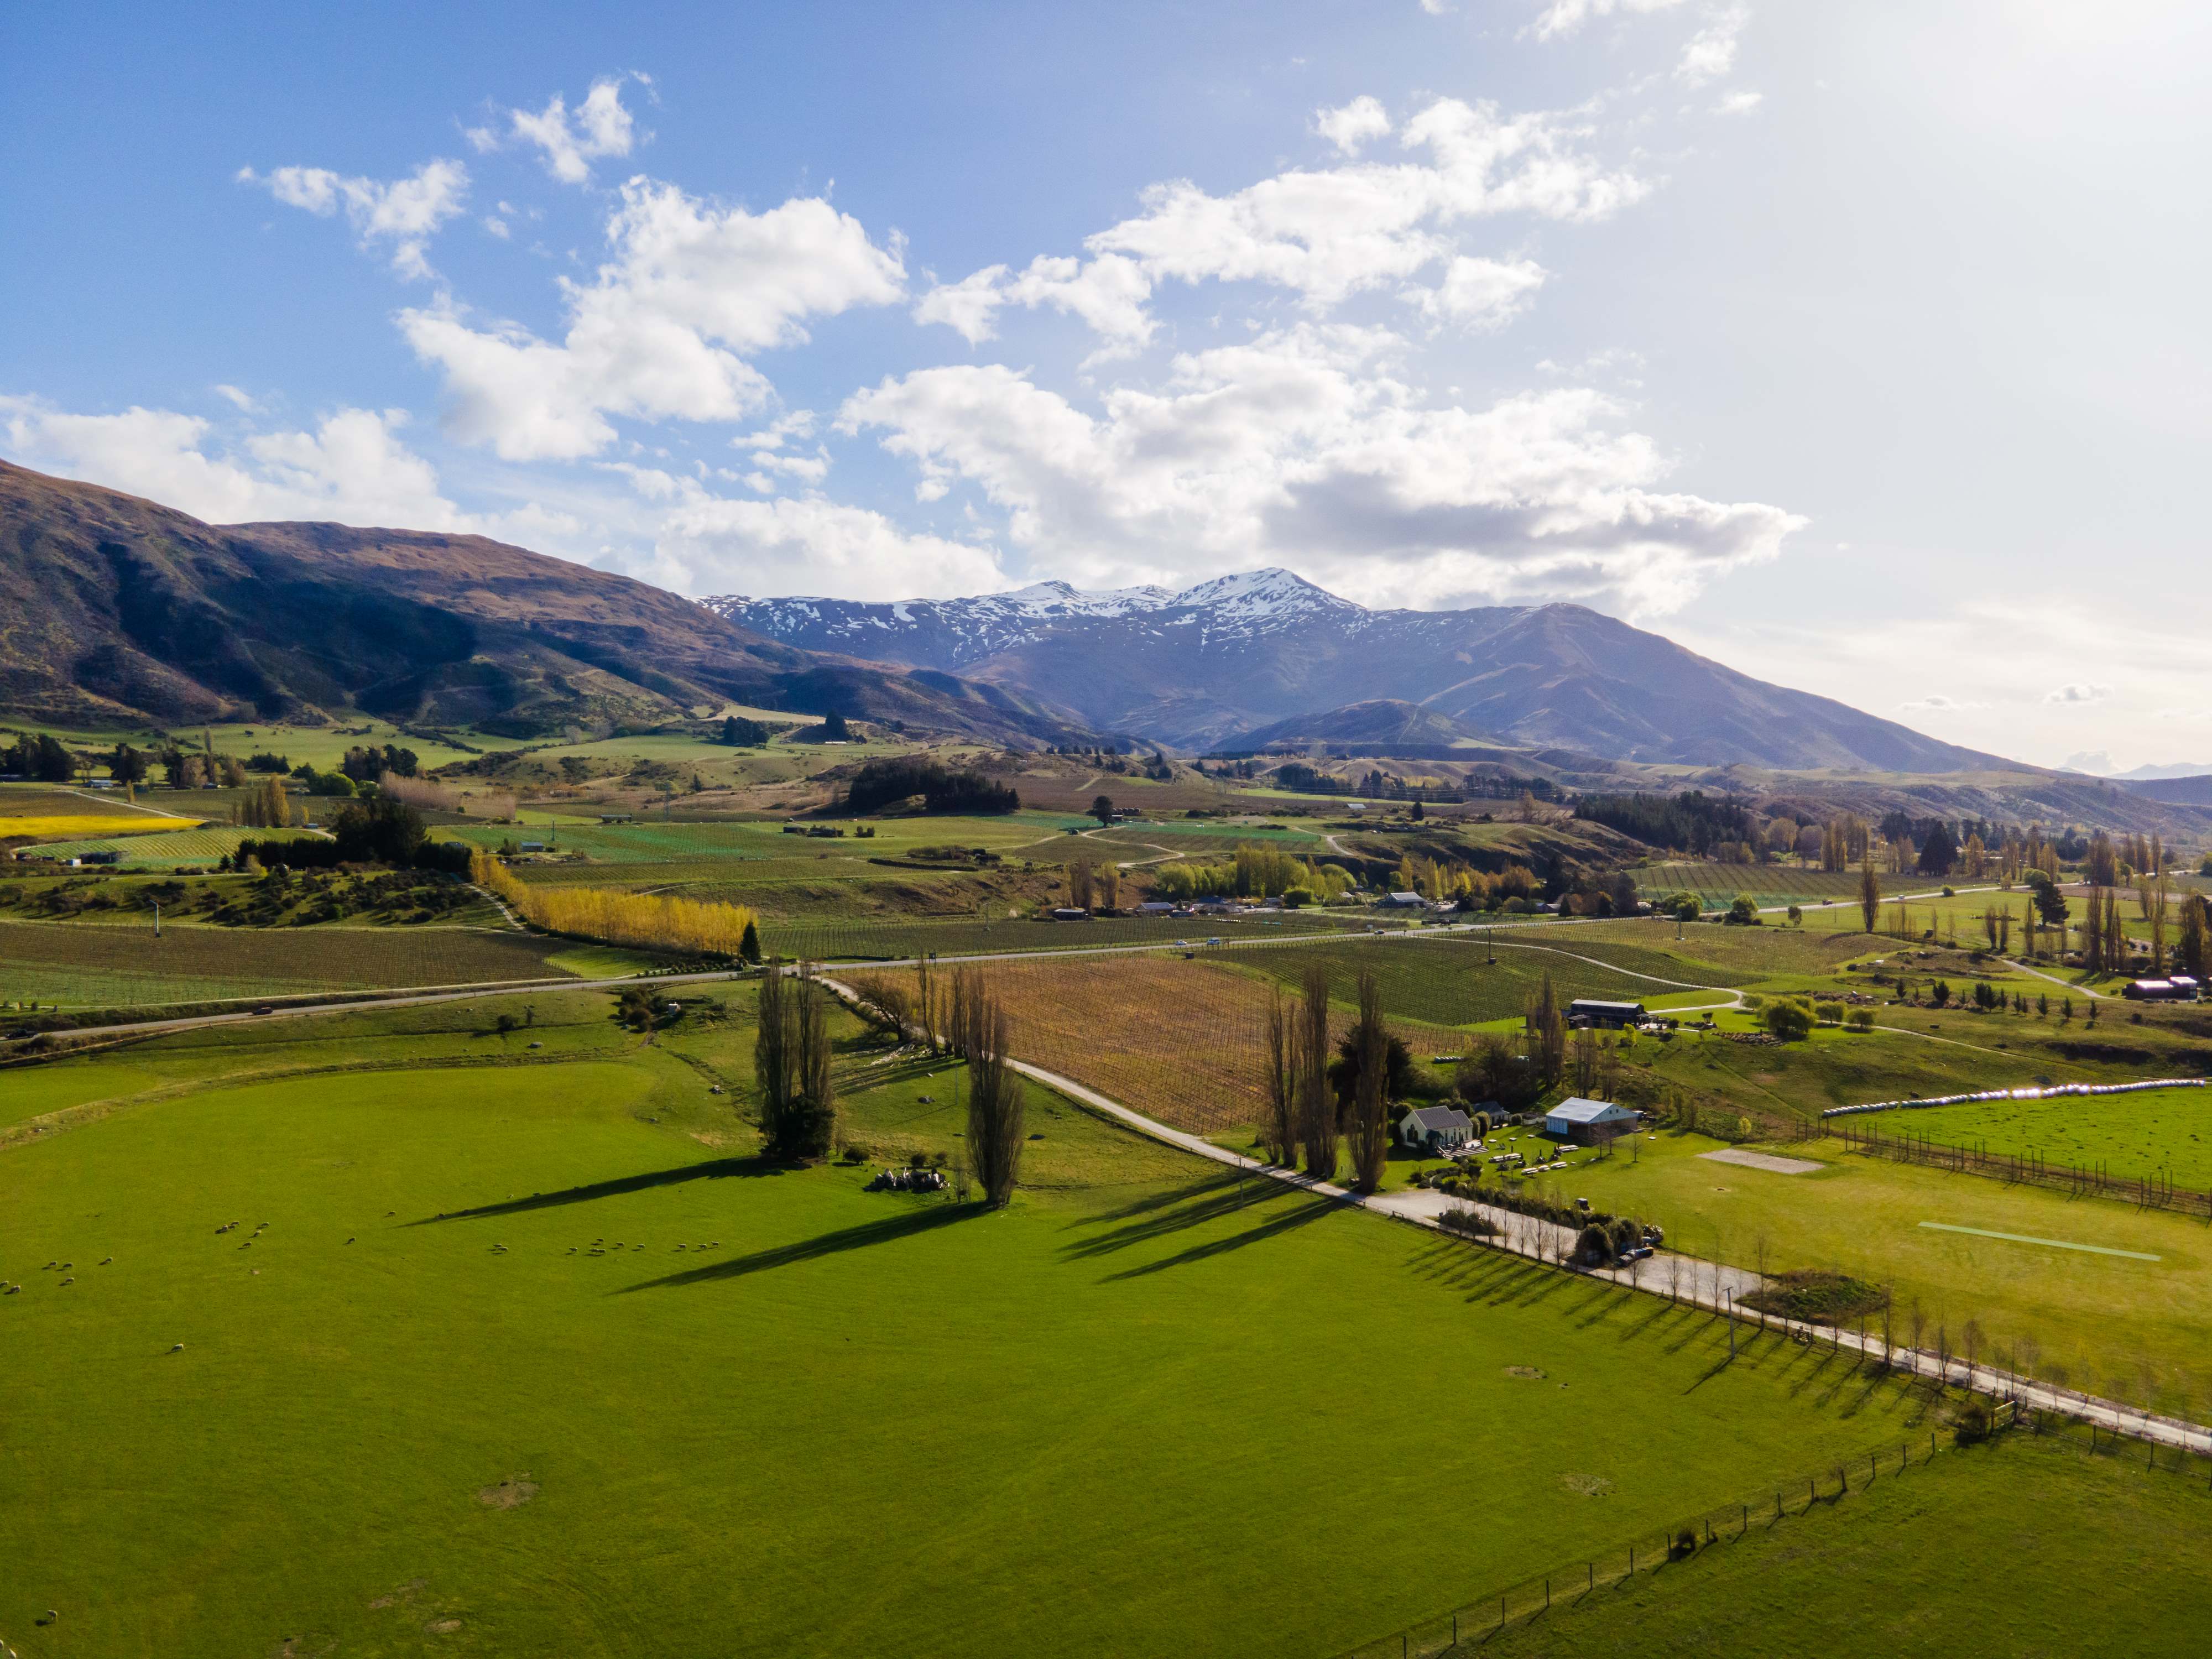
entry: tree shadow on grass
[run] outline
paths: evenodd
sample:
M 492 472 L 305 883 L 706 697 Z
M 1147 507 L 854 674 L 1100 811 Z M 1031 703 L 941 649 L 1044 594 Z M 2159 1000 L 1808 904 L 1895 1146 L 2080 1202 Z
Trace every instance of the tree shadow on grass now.
M 1146 1194 L 1113 1209 L 1101 1211 L 1069 1224 L 1073 1227 L 1098 1226 L 1152 1214 L 1176 1205 L 1240 1183 L 1237 1171 L 1224 1168 L 1167 1190 Z M 1262 1177 L 1247 1176 L 1248 1181 Z
M 896 1242 L 987 1212 L 987 1206 L 977 1202 L 962 1205 L 938 1203 L 893 1216 L 642 1282 L 610 1293 L 617 1295 L 744 1277 L 855 1249 Z
M 1111 1254 L 1236 1213 L 1253 1205 L 1275 1202 L 1291 1195 L 1291 1190 L 1273 1182 L 1240 1187 L 1232 1177 L 1194 1183 L 1169 1195 L 1164 1201 L 1142 1200 L 1115 1213 L 1127 1218 L 1121 1224 L 1063 1247 L 1066 1256 L 1079 1261 Z M 1095 1225 L 1109 1218 L 1103 1217 L 1075 1224 Z
M 785 1173 L 787 1167 L 757 1156 L 711 1160 L 596 1182 L 419 1219 L 406 1224 L 418 1226 L 465 1219 L 505 1216 L 603 1199 L 698 1180 L 771 1176 Z
M 1339 1200 L 1309 1196 L 1305 1202 L 1242 1232 L 1197 1244 L 1168 1256 L 1106 1276 L 1109 1283 L 1136 1279 L 1194 1263 L 1270 1240 L 1310 1224 L 1339 1207 Z

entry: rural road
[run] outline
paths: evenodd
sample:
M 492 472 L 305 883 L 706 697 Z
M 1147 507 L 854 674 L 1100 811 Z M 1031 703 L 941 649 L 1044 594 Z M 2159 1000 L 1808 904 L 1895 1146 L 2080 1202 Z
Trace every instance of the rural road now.
M 2146 1413 L 2112 1401 L 2049 1386 L 1990 1365 L 1970 1365 L 1961 1358 L 1885 1345 L 1881 1335 L 1805 1324 L 1771 1316 L 1755 1327 L 1747 1317 L 1747 1336 L 1763 1328 L 1803 1343 L 1887 1360 L 1893 1367 L 2033 1409 L 2060 1412 L 2120 1434 L 2191 1452 L 2212 1453 L 2212 1427 Z M 1441 1226 L 1441 1214 L 1460 1201 L 1425 1189 L 1363 1197 L 1340 1187 L 1244 1157 L 1191 1133 L 1174 1129 L 1060 1074 L 1015 1060 L 1015 1070 L 1128 1127 L 1193 1154 L 1328 1199 L 1457 1238 Z M 1734 1316 L 1732 1300 L 1759 1287 L 1759 1277 L 1744 1270 L 1668 1250 L 1624 1269 L 1585 1271 L 1583 1275 L 1705 1309 L 1718 1316 Z M 1487 1206 L 1468 1205 L 1502 1230 L 1498 1235 L 1470 1243 L 1475 1248 L 1497 1249 L 1554 1265 L 1572 1251 L 1573 1230 Z

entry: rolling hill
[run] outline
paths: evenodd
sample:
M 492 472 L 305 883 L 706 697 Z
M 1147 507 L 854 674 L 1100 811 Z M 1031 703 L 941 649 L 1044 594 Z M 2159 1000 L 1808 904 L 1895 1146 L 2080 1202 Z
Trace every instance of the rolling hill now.
M 811 714 L 838 713 L 1025 745 L 1073 739 L 1081 727 L 1018 691 L 927 669 L 890 668 L 769 640 L 685 599 L 635 580 L 478 537 L 315 524 L 210 525 L 143 499 L 0 463 L 0 712 L 77 727 L 368 714 L 398 721 L 466 725 L 528 737 L 575 726 L 653 725 L 732 702 Z

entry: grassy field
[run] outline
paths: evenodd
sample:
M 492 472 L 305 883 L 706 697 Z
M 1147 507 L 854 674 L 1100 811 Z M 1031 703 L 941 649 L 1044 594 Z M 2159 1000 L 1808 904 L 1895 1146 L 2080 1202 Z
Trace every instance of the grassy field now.
M 2136 1656 L 2185 1652 L 2212 1613 L 2212 1505 L 2198 1465 L 2178 1472 L 2149 1471 L 2138 1448 L 2092 1453 L 2081 1436 L 2011 1434 L 1971 1449 L 1944 1450 L 1906 1472 L 1776 1522 L 1755 1516 L 1740 1539 L 1724 1538 L 1687 1559 L 1643 1571 L 1583 1595 L 1579 1579 L 1549 1613 L 1483 1639 L 1482 1653 L 1512 1659 L 1638 1659 L 1753 1651 L 1772 1659 L 1950 1659 L 1959 1654 Z
M 1461 1026 L 1520 1017 L 1547 972 L 1560 1006 L 1577 998 L 1638 1000 L 1655 1008 L 1683 1001 L 1713 1004 L 1726 997 L 1682 991 L 1676 981 L 1689 978 L 1677 965 L 1632 946 L 1601 945 L 1585 954 L 1574 936 L 1561 934 L 1556 945 L 1537 945 L 1510 938 L 1489 945 L 1475 935 L 1448 934 L 1404 940 L 1342 943 L 1291 951 L 1231 951 L 1222 959 L 1295 987 L 1310 964 L 1318 962 L 1331 971 L 1339 1000 L 1353 999 L 1359 974 L 1372 971 L 1389 1012 L 1433 1024 Z M 1611 968 L 1587 959 L 1589 954 L 1615 964 Z
M 1249 1202 L 1218 1174 L 1035 1095 L 1030 1186 L 1006 1214 L 862 1191 L 866 1168 L 776 1173 L 749 1158 L 750 1132 L 707 1082 L 741 1066 L 750 1035 L 741 1016 L 680 1025 L 651 1048 L 618 1032 L 601 1017 L 543 1021 L 544 1063 L 446 1009 L 347 1018 L 370 1063 L 417 1068 L 228 1082 L 222 1073 L 329 1054 L 334 1033 L 262 1027 L 137 1048 L 118 1067 L 133 1087 L 183 1070 L 185 1087 L 2 1150 L 20 1200 L 0 1209 L 0 1318 L 40 1365 L 0 1370 L 6 1478 L 0 1485 L 0 1628 L 37 1656 L 344 1653 L 1270 1655 L 1333 1652 L 1567 1555 L 1596 1554 L 1690 1508 L 1922 1431 L 1921 1399 L 1775 1343 L 1731 1366 L 1719 1322 L 1280 1191 Z M 847 1133 L 903 1149 L 950 1150 L 942 1076 L 872 1058 L 848 1041 L 840 1067 L 854 1084 Z M 1506 1433 L 1409 1437 L 1396 1403 L 1418 1400 Z M 1482 1492 L 1456 1510 L 1439 1548 L 1438 1494 Z M 1665 1408 L 1560 1411 L 1589 1398 Z M 1255 1594 L 1291 1571 L 1300 1594 Z
M 163 1005 L 257 995 L 422 985 L 451 985 L 558 976 L 549 959 L 566 943 L 515 933 L 459 928 L 337 928 L 275 931 L 167 927 L 157 940 L 147 927 L 0 921 L 0 1000 L 56 1005 L 64 1009 Z
M 1753 1268 L 1830 1268 L 1892 1287 L 1900 1342 L 1910 1306 L 1917 1302 L 1928 1322 L 1924 1342 L 1933 1347 L 1938 1321 L 1946 1322 L 1955 1347 L 1967 1320 L 1978 1322 L 1989 1355 L 2034 1354 L 2033 1370 L 2051 1380 L 2117 1397 L 2199 1413 L 2212 1394 L 2212 1237 L 2203 1219 L 2157 1211 L 1844 1152 L 1840 1141 L 1790 1144 L 1774 1150 L 1820 1163 L 1819 1172 L 1788 1176 L 1705 1158 L 1722 1144 L 1705 1136 L 1669 1131 L 1634 1141 L 1623 1156 L 1576 1170 L 1571 1193 L 1604 1208 L 1658 1218 L 1675 1246 Z M 2104 1254 L 2016 1238 L 2093 1246 L 2154 1259 Z M 1946 1228 L 1971 1228 L 2017 1238 L 1989 1237 Z
M 2212 1188 L 2212 1089 L 2185 1088 L 2113 1096 L 1996 1102 L 1873 1115 L 1856 1121 L 1886 1135 L 1910 1135 L 1944 1145 L 2014 1154 L 2038 1153 L 2054 1164 L 2070 1164 L 2122 1176 L 2165 1176 L 2177 1185 L 2202 1191 Z

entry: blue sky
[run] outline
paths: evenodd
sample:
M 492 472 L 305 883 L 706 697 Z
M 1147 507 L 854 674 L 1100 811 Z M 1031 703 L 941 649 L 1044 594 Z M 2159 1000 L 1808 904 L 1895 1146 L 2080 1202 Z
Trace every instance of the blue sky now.
M 1732 665 L 2024 759 L 2212 760 L 2212 706 L 2190 580 L 2203 558 L 2193 488 L 2205 422 L 2203 21 L 2180 3 L 1779 6 L 1722 0 L 1404 0 L 1404 4 L 252 8 L 74 7 L 0 15 L 0 229 L 18 255 L 0 268 L 0 455 L 148 495 L 218 522 L 284 516 L 481 532 L 689 591 L 941 596 L 1059 576 L 1091 587 L 1283 564 L 1362 603 L 1443 605 L 1575 599 L 1657 628 Z

